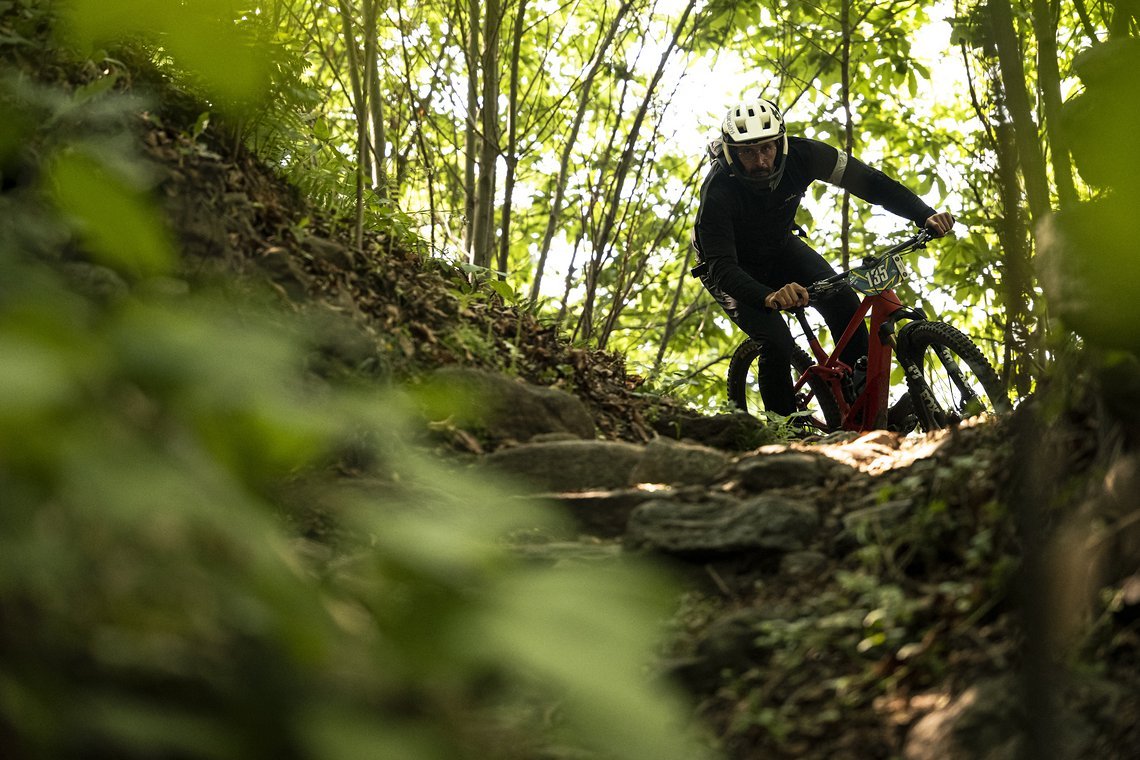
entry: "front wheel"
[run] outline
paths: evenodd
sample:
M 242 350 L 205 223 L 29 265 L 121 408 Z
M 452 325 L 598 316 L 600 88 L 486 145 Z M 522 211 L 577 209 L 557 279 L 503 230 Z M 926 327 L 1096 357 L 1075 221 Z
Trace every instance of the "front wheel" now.
M 948 324 L 920 321 L 909 324 L 900 331 L 898 340 L 900 361 L 905 371 L 908 388 L 921 426 L 927 431 L 953 426 L 966 419 L 981 415 L 1005 412 L 1011 409 L 1008 396 L 990 363 L 966 335 Z
M 749 338 L 737 347 L 730 361 L 727 378 L 729 399 L 736 407 L 755 416 L 760 416 L 765 408 L 759 392 L 758 366 L 761 344 Z M 796 409 L 806 413 L 804 422 L 824 432 L 829 432 L 838 429 L 842 420 L 837 402 L 825 380 L 810 374 L 805 384 L 796 394 Z M 793 384 L 814 363 L 809 355 L 799 347 L 792 354 L 792 378 Z

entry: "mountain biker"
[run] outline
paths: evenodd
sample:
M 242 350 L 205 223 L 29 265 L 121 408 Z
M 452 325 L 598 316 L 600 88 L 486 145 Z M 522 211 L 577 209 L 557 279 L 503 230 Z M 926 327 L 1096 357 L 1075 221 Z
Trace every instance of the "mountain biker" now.
M 731 108 L 722 122 L 720 137 L 708 145 L 711 166 L 702 183 L 694 240 L 699 262 L 694 272 L 734 323 L 762 346 L 758 364 L 760 392 L 767 410 L 787 417 L 796 410 L 790 367 L 794 342 L 787 324 L 777 310 L 805 306 L 809 297 L 804 286 L 834 274 L 833 268 L 795 233 L 794 217 L 806 189 L 815 179 L 831 183 L 941 236 L 951 230 L 955 220 L 949 212 L 937 212 L 904 186 L 851 156 L 817 140 L 788 135 L 783 117 L 774 103 L 758 97 Z M 841 335 L 858 309 L 859 298 L 849 286 L 833 296 L 814 304 L 835 337 Z M 862 324 L 840 357 L 850 368 L 868 352 L 868 333 Z

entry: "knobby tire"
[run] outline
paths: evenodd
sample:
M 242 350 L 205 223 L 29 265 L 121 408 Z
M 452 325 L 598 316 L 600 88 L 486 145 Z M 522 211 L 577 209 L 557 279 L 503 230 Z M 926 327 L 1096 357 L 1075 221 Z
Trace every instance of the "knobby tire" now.
M 920 425 L 927 432 L 957 424 L 963 419 L 983 413 L 1002 413 L 1012 408 L 1006 392 L 996 373 L 979 348 L 965 334 L 945 323 L 919 321 L 910 323 L 900 331 L 898 339 L 899 357 L 905 372 L 908 388 Z M 948 351 L 954 361 L 949 366 L 939 355 Z M 963 394 L 958 383 L 966 384 L 975 396 Z

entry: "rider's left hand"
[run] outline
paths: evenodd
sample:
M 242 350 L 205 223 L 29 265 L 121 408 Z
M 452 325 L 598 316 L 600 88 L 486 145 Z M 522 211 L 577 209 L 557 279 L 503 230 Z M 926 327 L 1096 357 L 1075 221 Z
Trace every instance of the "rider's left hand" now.
M 955 220 L 951 213 L 947 212 L 940 212 L 931 216 L 925 221 L 924 226 L 932 231 L 937 237 L 941 237 L 948 233 L 953 227 Z

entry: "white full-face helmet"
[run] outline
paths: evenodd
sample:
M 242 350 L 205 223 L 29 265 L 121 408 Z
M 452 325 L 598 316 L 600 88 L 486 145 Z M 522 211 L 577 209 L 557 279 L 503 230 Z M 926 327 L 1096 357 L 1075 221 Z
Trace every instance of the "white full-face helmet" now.
M 776 105 L 765 99 L 757 98 L 738 105 L 729 110 L 722 123 L 721 134 L 724 160 L 730 172 L 747 182 L 761 184 L 769 189 L 774 188 L 779 182 L 782 175 L 787 154 L 787 140 L 785 123 L 782 114 Z M 754 146 L 773 141 L 777 144 L 777 154 L 771 173 L 763 180 L 750 179 L 742 170 L 742 164 L 734 151 L 742 146 Z

